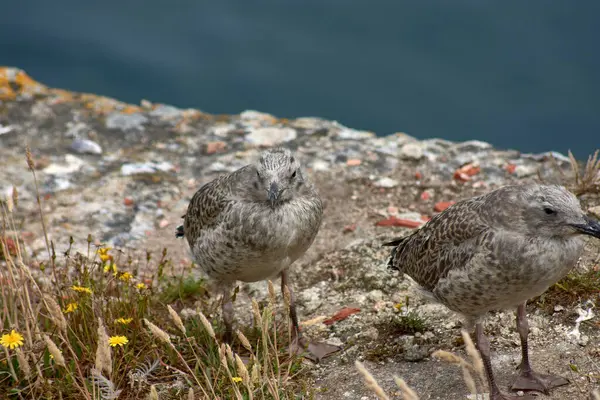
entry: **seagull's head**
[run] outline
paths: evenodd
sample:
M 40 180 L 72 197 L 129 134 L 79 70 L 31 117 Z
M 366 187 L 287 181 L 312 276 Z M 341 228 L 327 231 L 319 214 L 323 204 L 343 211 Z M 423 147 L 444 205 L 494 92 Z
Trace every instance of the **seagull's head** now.
M 254 166 L 254 173 L 252 185 L 254 198 L 259 201 L 265 201 L 273 208 L 292 199 L 297 195 L 301 194 L 306 185 L 306 183 L 298 161 L 289 149 L 283 148 L 274 148 L 263 151 Z
M 522 218 L 533 234 L 552 237 L 569 237 L 575 235 L 587 235 L 600 238 L 600 223 L 586 215 L 582 209 L 579 201 L 576 196 L 564 187 L 557 185 L 535 185 L 523 195 Z

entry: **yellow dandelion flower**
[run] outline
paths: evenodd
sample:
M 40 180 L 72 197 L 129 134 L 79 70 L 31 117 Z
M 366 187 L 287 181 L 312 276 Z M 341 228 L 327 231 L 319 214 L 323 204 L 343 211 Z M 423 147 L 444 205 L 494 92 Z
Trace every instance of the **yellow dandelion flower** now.
M 70 313 L 76 311 L 78 308 L 78 304 L 76 303 L 69 303 L 63 311 L 66 315 L 66 313 Z
M 242 378 L 240 377 L 239 377 L 235 376 L 237 377 L 232 377 L 232 381 L 236 383 L 242 382 Z
M 108 251 L 112 249 L 113 248 L 107 247 L 102 247 L 97 250 L 100 260 L 101 259 L 103 263 L 113 258 L 112 257 L 112 256 L 108 254 Z
M 122 318 L 115 319 L 115 323 L 119 323 L 121 324 L 126 325 L 132 322 L 133 320 L 133 318 L 126 318 L 120 317 Z
M 141 282 L 137 284 L 136 287 L 137 289 L 142 290 L 147 288 L 147 287 L 143 282 L 142 284 Z
M 74 285 L 70 288 L 73 289 L 75 291 L 82 293 L 92 294 L 92 290 L 90 288 L 86 287 L 79 286 L 75 285 Z
M 119 346 L 123 347 L 123 345 L 128 343 L 128 341 L 127 337 L 123 336 L 112 336 L 109 338 L 109 342 L 110 346 L 114 347 Z
M 10 349 L 13 349 L 22 346 L 24 342 L 23 341 L 24 339 L 22 335 L 13 329 L 9 334 L 4 334 L 0 339 L 0 345 L 1 345 Z
M 115 263 L 111 262 L 104 265 L 103 269 L 105 273 L 114 272 L 112 273 L 116 275 L 116 274 L 118 271 L 117 265 Z
M 127 282 L 131 280 L 133 276 L 132 274 L 128 272 L 123 272 L 119 278 L 119 279 L 125 282 Z

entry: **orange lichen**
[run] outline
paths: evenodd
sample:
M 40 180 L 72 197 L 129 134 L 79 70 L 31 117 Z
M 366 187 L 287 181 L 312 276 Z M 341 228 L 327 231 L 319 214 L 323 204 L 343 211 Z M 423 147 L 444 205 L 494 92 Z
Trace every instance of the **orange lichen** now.
M 25 72 L 19 69 L 11 67 L 0 67 L 0 100 L 14 100 L 20 95 L 30 97 L 34 95 L 47 93 L 47 87 L 29 77 Z
M 127 114 L 131 114 L 138 113 L 143 111 L 140 107 L 132 105 L 126 105 L 121 111 L 122 113 Z
M 15 99 L 16 95 L 10 83 L 9 76 L 9 72 L 10 68 L 4 67 L 0 67 L 0 100 L 10 100 Z

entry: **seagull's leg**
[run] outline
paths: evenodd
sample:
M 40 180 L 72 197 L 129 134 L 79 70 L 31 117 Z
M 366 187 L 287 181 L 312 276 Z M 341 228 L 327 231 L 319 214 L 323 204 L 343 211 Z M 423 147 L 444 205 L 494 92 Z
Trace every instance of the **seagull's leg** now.
M 225 332 L 223 338 L 224 343 L 232 344 L 233 335 L 233 331 L 234 313 L 233 305 L 231 297 L 231 287 L 228 285 L 222 288 L 222 315 L 225 327 Z
M 293 330 L 292 335 L 292 341 L 301 340 L 302 336 L 299 325 L 297 315 L 295 303 L 295 296 L 293 290 L 289 284 L 289 272 L 287 269 L 281 272 L 281 287 L 282 295 L 286 296 L 285 295 L 285 288 L 287 287 L 290 296 L 289 303 L 289 315 L 292 322 L 292 326 Z
M 570 382 L 561 376 L 551 375 L 545 375 L 534 372 L 530 365 L 528 347 L 528 338 L 529 328 L 526 313 L 526 302 L 517 307 L 516 324 L 521 339 L 522 359 L 520 366 L 520 374 L 511 388 L 512 390 L 533 391 L 538 391 L 548 395 L 550 390 L 556 387 L 565 385 Z
M 305 340 L 300 329 L 297 316 L 294 293 L 289 283 L 289 273 L 288 269 L 281 272 L 281 287 L 282 293 L 285 297 L 285 288 L 287 287 L 290 296 L 289 303 L 289 315 L 292 322 L 292 326 L 293 330 L 292 335 L 292 342 L 290 345 L 290 350 L 295 353 L 300 351 L 302 349 L 307 350 L 306 357 L 317 362 L 321 359 L 340 350 L 340 347 L 321 342 L 310 342 Z
M 525 395 L 527 396 L 520 397 L 502 393 L 499 389 L 494 377 L 490 357 L 490 344 L 488 339 L 484 333 L 482 323 L 478 322 L 475 326 L 475 330 L 477 347 L 482 358 L 488 382 L 490 393 L 490 400 L 508 400 L 512 399 L 527 400 L 533 400 L 534 397 Z

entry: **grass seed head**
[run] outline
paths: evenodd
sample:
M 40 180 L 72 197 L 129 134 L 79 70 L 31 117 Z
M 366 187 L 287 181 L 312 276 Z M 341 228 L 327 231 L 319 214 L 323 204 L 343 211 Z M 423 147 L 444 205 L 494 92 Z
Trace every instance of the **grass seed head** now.
M 209 335 L 214 339 L 216 339 L 216 337 L 215 333 L 211 324 L 203 313 L 199 310 L 198 311 L 198 316 L 203 326 Z
M 144 317 L 144 322 L 148 327 L 153 336 L 154 336 L 163 342 L 167 344 L 171 344 L 171 341 L 169 335 L 164 331 L 154 324 L 145 318 Z
M 364 378 L 366 386 L 374 392 L 378 399 L 383 400 L 389 400 L 389 398 L 383 390 L 379 385 L 375 379 L 360 361 L 356 360 L 355 365 L 358 370 Z
M 186 329 L 180 317 L 174 309 L 169 305 L 167 305 L 168 310 L 172 320 L 179 330 L 185 335 L 186 333 Z
M 394 380 L 396 384 L 399 388 L 402 393 L 403 397 L 404 400 L 419 400 L 419 398 L 417 394 L 413 389 L 409 387 L 403 379 L 396 376 L 394 376 Z
M 52 321 L 57 327 L 61 332 L 66 333 L 67 329 L 67 323 L 65 318 L 62 312 L 60 307 L 54 298 L 48 294 L 43 295 L 44 302 L 49 313 Z
M 49 352 L 53 357 L 56 364 L 56 365 L 64 367 L 66 366 L 66 363 L 61 351 L 59 349 L 53 341 L 48 336 L 44 334 L 43 337 Z
M 95 363 L 95 367 L 99 372 L 105 371 L 109 376 L 112 372 L 112 360 L 110 347 L 109 338 L 102 320 L 101 318 L 98 318 L 98 338 L 96 354 Z

